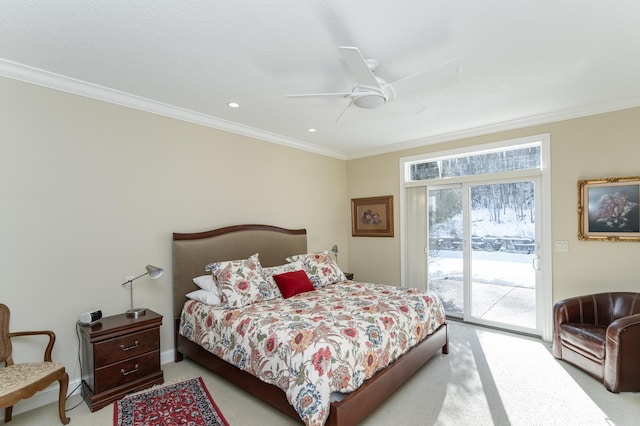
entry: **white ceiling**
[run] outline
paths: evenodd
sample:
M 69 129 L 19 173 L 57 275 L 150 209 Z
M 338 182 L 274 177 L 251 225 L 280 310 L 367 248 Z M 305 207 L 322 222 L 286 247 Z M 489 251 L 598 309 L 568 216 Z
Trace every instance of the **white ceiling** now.
M 300 0 L 184 0 L 3 0 L 0 4 L 0 75 L 6 76 L 114 102 L 340 158 L 352 158 L 436 142 L 640 105 L 640 1 L 636 0 L 401 0 L 304 1 Z M 340 59 L 338 46 L 357 46 L 364 56 L 380 62 L 375 74 L 389 83 L 453 59 L 461 65 L 458 75 L 424 87 L 416 87 L 415 94 L 396 99 L 378 109 L 368 110 L 350 107 L 337 123 L 348 99 L 285 99 L 285 94 L 319 92 L 350 92 L 354 83 Z M 240 108 L 230 109 L 226 105 L 230 100 L 240 103 Z

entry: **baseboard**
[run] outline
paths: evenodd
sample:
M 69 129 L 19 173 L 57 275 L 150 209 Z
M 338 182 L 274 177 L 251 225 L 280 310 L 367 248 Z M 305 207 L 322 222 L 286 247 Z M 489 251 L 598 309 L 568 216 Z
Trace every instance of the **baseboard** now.
M 30 398 L 21 401 L 14 406 L 13 413 L 14 417 L 22 413 L 53 403 L 57 403 L 59 392 L 58 382 L 56 382 L 47 388 L 37 393 Z M 81 378 L 70 379 L 68 387 L 68 392 L 74 391 L 70 395 L 69 392 L 67 397 L 80 394 L 81 389 L 79 385 L 81 384 Z M 173 363 L 175 351 L 173 348 L 169 350 L 161 353 L 160 358 L 161 365 Z M 0 412 L 0 419 L 4 422 L 4 408 Z M 70 408 L 68 405 L 66 409 Z
M 171 349 L 161 353 L 160 359 L 161 365 L 162 365 L 175 362 L 175 349 Z

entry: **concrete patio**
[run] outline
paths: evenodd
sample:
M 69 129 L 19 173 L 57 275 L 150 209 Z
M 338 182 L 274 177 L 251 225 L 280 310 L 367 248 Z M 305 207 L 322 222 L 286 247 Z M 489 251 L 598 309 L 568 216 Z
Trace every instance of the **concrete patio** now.
M 498 284 L 478 283 L 472 283 L 473 300 L 472 315 L 486 321 L 500 322 L 533 329 L 536 327 L 535 288 L 521 287 Z M 463 286 L 462 281 L 449 279 L 431 281 L 431 290 L 439 294 L 449 315 L 463 317 Z

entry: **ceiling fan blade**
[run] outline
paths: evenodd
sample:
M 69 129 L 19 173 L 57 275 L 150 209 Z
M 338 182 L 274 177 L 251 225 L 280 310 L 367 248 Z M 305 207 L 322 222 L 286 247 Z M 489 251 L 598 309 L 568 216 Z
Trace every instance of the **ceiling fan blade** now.
M 350 92 L 346 93 L 319 93 L 301 94 L 297 94 L 285 95 L 285 98 L 309 98 L 332 97 L 348 97 L 352 95 L 352 94 L 353 93 Z
M 351 100 L 342 111 L 339 115 L 336 120 L 336 123 L 340 122 L 339 121 L 343 116 L 347 110 L 351 107 L 353 103 L 353 99 L 351 99 Z
M 366 60 L 357 47 L 351 47 L 339 46 L 341 55 L 357 85 L 372 87 L 382 90 L 382 87 L 370 68 Z
M 396 81 L 385 86 L 391 89 L 394 98 L 404 97 L 418 92 L 436 84 L 440 83 L 449 78 L 455 77 L 459 70 L 459 65 L 457 61 L 453 60 Z

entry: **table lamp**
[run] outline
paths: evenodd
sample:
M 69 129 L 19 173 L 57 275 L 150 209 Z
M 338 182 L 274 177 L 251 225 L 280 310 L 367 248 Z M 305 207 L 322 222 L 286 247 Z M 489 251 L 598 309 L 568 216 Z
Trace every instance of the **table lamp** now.
M 146 314 L 146 308 L 133 308 L 133 281 L 148 274 L 151 279 L 159 278 L 163 274 L 164 270 L 161 268 L 151 265 L 146 265 L 146 272 L 140 275 L 130 279 L 123 283 L 122 286 L 129 284 L 130 294 L 130 309 L 126 311 L 126 317 L 133 318 L 137 318 Z

